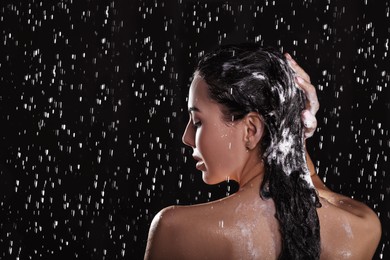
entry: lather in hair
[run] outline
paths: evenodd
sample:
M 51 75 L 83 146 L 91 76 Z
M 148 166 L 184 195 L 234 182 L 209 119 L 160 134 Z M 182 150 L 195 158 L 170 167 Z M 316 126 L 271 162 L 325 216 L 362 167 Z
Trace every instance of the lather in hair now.
M 303 127 L 300 115 L 305 106 L 305 95 L 295 84 L 294 75 L 285 58 L 279 51 L 271 48 L 263 48 L 257 44 L 241 44 L 224 46 L 203 56 L 196 69 L 208 85 L 210 97 L 222 106 L 226 121 L 235 121 L 241 119 L 250 112 L 258 112 L 261 116 L 265 125 L 265 130 L 261 141 L 260 150 L 265 166 L 264 178 L 259 192 L 262 199 L 273 198 L 276 209 L 275 216 L 279 222 L 282 239 L 282 252 L 278 259 L 320 259 L 320 232 L 319 221 L 316 208 L 321 206 L 312 182 L 306 161 L 303 134 Z

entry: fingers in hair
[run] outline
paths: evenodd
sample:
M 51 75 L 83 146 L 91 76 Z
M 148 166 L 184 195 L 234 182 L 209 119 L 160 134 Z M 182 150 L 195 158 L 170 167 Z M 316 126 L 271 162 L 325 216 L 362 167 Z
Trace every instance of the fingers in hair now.
M 301 77 L 297 75 L 296 80 L 299 86 L 305 93 L 307 100 L 306 108 L 314 115 L 316 114 L 319 108 L 319 104 L 315 87 L 312 84 Z
M 312 82 L 310 81 L 310 77 L 298 64 L 291 56 L 290 54 L 286 53 L 285 56 L 290 66 L 294 71 L 297 75 L 301 77 L 308 82 Z

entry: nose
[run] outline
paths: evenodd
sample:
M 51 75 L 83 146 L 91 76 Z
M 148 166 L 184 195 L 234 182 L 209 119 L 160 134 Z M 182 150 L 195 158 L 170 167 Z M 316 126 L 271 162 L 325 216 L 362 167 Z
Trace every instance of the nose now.
M 195 147 L 195 133 L 194 129 L 191 124 L 192 124 L 191 120 L 189 120 L 186 127 L 182 137 L 182 142 L 186 145 L 191 147 Z

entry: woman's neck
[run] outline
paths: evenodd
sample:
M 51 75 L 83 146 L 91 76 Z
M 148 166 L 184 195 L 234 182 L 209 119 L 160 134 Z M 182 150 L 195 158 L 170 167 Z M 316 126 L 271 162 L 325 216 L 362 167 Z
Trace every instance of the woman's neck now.
M 249 167 L 248 171 L 243 174 L 238 182 L 239 186 L 239 191 L 242 190 L 249 188 L 247 187 L 252 187 L 254 186 L 258 188 L 260 185 L 263 179 L 264 171 L 264 164 L 262 160 Z

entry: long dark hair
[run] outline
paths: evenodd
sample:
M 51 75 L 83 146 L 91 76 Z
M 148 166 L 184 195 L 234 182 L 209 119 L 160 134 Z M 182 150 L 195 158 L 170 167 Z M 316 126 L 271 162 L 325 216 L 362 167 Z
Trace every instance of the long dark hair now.
M 295 85 L 294 73 L 290 68 L 284 56 L 278 51 L 272 48 L 263 48 L 256 44 L 245 44 L 223 46 L 203 56 L 200 60 L 196 70 L 208 84 L 210 97 L 223 106 L 223 112 L 227 120 L 240 120 L 247 114 L 254 111 L 259 113 L 263 118 L 266 130 L 262 138 L 260 147 L 265 165 L 265 174 L 260 190 L 260 196 L 264 199 L 273 198 L 276 211 L 275 216 L 279 222 L 282 239 L 282 251 L 278 259 L 319 259 L 321 251 L 319 222 L 316 208 L 321 206 L 308 171 L 304 149 L 303 130 L 300 114 L 304 108 L 305 100 L 304 92 Z

